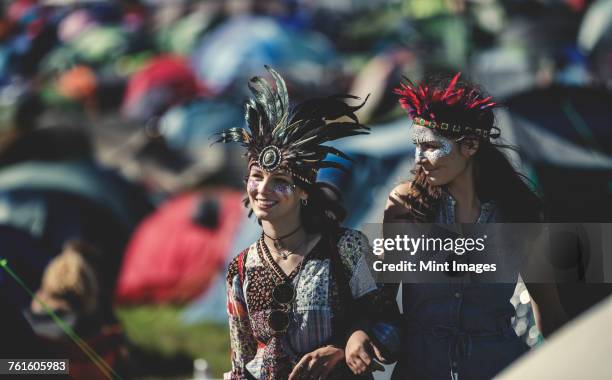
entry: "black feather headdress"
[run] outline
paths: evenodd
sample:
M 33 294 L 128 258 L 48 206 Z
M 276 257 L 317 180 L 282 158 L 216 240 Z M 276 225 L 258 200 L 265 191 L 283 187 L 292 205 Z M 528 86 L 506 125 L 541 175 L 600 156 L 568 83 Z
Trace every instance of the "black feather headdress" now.
M 354 135 L 367 134 L 369 128 L 359 123 L 355 113 L 365 102 L 357 106 L 350 106 L 344 101 L 349 98 L 359 99 L 350 95 L 338 95 L 307 100 L 290 108 L 287 88 L 284 80 L 274 69 L 265 66 L 275 81 L 275 88 L 261 77 L 253 77 L 249 82 L 249 89 L 254 96 L 246 102 L 245 120 L 247 128 L 231 128 L 220 133 L 217 142 L 239 142 L 246 148 L 250 166 L 255 163 L 264 170 L 270 172 L 279 168 L 286 170 L 301 181 L 311 184 L 315 181 L 318 169 L 330 167 L 346 170 L 336 162 L 325 161 L 325 157 L 330 154 L 349 159 L 344 153 L 323 143 Z

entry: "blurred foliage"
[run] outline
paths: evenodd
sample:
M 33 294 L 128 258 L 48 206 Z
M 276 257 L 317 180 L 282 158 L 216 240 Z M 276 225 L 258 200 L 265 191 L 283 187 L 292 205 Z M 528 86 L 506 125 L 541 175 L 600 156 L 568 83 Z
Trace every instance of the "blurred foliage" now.
M 193 325 L 184 325 L 180 319 L 182 309 L 174 306 L 166 305 L 160 306 L 141 306 L 130 308 L 123 308 L 116 310 L 117 316 L 123 324 L 127 335 L 131 343 L 139 349 L 151 353 L 156 353 L 162 358 L 171 358 L 180 355 L 186 355 L 192 358 L 202 358 L 208 361 L 212 374 L 216 378 L 221 378 L 224 372 L 230 370 L 229 333 L 227 326 L 208 323 Z

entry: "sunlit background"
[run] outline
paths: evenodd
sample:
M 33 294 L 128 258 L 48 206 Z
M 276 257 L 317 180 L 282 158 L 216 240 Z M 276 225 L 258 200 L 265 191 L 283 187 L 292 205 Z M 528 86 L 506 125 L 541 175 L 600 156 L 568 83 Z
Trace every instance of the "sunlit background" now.
M 389 189 L 409 177 L 415 149 L 409 138 L 409 122 L 391 91 L 404 75 L 416 81 L 432 75 L 462 72 L 464 77 L 479 83 L 506 106 L 496 113 L 503 141 L 520 148 L 513 161 L 531 179 L 544 198 L 552 220 L 602 222 L 612 216 L 612 134 L 609 123 L 612 79 L 612 1 L 566 0 L 414 0 L 150 1 L 2 0 L 0 31 L 0 254 L 29 287 L 63 310 L 61 300 L 53 300 L 51 289 L 80 284 L 79 297 L 96 300 L 93 313 L 72 307 L 61 314 L 96 352 L 120 373 L 139 378 L 217 378 L 230 368 L 224 297 L 224 276 L 228 260 L 258 237 L 259 228 L 242 207 L 244 164 L 239 147 L 211 145 L 214 132 L 243 124 L 243 103 L 248 96 L 247 81 L 252 75 L 265 75 L 264 65 L 271 65 L 286 78 L 293 101 L 316 95 L 346 93 L 370 97 L 359 118 L 372 128 L 372 133 L 337 144 L 354 158 L 351 176 L 331 170 L 320 173 L 320 180 L 334 184 L 343 192 L 349 228 L 380 220 Z M 0 272 L 0 284 L 15 308 L 22 309 L 36 332 L 82 367 L 85 378 L 98 371 L 47 317 L 36 314 L 29 295 L 11 278 Z M 514 329 L 533 347 L 541 340 L 531 313 L 529 293 L 520 285 L 512 302 L 518 311 Z M 61 253 L 67 262 L 84 256 L 86 269 L 74 281 L 42 275 L 49 261 Z

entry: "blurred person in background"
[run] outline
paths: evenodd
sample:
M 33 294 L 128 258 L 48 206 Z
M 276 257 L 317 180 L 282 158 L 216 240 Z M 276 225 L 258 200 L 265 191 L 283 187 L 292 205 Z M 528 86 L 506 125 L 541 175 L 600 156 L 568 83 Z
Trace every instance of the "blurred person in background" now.
M 229 318 L 232 356 L 231 379 L 246 379 L 361 378 L 351 374 L 345 363 L 344 350 L 347 338 L 354 328 L 355 312 L 379 314 L 378 319 L 385 320 L 384 315 L 395 315 L 395 300 L 383 297 L 367 268 L 363 254 L 369 250 L 369 243 L 363 233 L 339 227 L 345 213 L 335 199 L 329 197 L 315 181 L 318 169 L 335 165 L 323 159 L 329 154 L 345 156 L 341 151 L 320 144 L 348 136 L 367 133 L 367 128 L 359 123 L 354 113 L 360 106 L 352 107 L 346 104 L 343 96 L 310 99 L 290 109 L 285 82 L 273 69 L 267 69 L 274 78 L 275 89 L 259 76 L 250 80 L 249 86 L 254 96 L 247 104 L 245 117 L 249 129 L 233 128 L 222 133 L 219 142 L 241 142 L 246 148 L 249 168 L 246 205 L 250 206 L 262 227 L 262 237 L 232 260 L 227 277 L 227 302 Z M 348 121 L 336 121 L 342 117 Z
M 100 303 L 100 281 L 94 265 L 89 261 L 92 256 L 93 248 L 81 241 L 70 241 L 66 245 L 62 253 L 51 260 L 44 272 L 41 286 L 25 314 L 34 331 L 53 352 L 61 353 L 70 360 L 70 373 L 76 379 L 103 379 L 108 377 L 98 368 L 98 364 L 83 349 L 73 342 L 64 330 L 53 318 L 49 312 L 55 313 L 81 339 L 94 351 L 96 361 L 101 360 L 116 371 L 122 372 L 128 359 L 122 327 L 117 323 L 109 324 L 104 320 L 104 305 Z
M 506 147 L 490 141 L 499 136 L 499 130 L 494 124 L 493 108 L 498 104 L 475 85 L 460 81 L 458 74 L 451 78 L 432 79 L 418 86 L 409 81 L 396 90 L 403 108 L 407 110 L 413 123 L 412 134 L 416 150 L 414 178 L 397 186 L 390 194 L 384 218 L 384 222 L 444 223 L 538 222 L 542 216 L 540 199 L 527 186 L 500 149 Z M 402 350 L 392 378 L 446 379 L 450 378 L 489 379 L 529 349 L 516 334 L 510 322 L 516 312 L 510 301 L 517 283 L 481 284 L 467 284 L 461 282 L 445 284 L 404 284 L 402 288 Z M 518 263 L 514 277 L 518 279 Z
M 44 307 L 37 300 L 41 301 L 51 309 L 60 312 L 79 312 L 85 317 L 96 317 L 95 313 L 98 309 L 98 302 L 99 290 L 97 276 L 93 268 L 85 259 L 82 253 L 75 249 L 81 243 L 69 242 L 63 252 L 50 261 L 44 273 L 41 287 L 36 294 L 37 299 L 32 299 L 31 310 L 36 314 L 44 313 Z M 81 332 L 88 328 L 78 328 Z M 87 323 L 94 325 L 99 323 Z
M 122 252 L 133 227 L 150 209 L 150 204 L 139 188 L 128 182 L 115 172 L 99 165 L 96 159 L 92 142 L 87 130 L 83 127 L 55 126 L 44 126 L 45 107 L 37 95 L 25 90 L 0 108 L 0 209 L 4 210 L 0 215 L 0 225 L 7 226 L 28 234 L 35 240 L 44 254 L 37 255 L 36 264 L 42 262 L 43 266 L 72 239 L 83 239 L 100 248 L 106 255 L 95 258 L 101 278 L 101 302 L 107 305 L 104 309 L 108 322 L 116 320 L 110 307 L 113 290 Z M 40 271 L 35 271 L 36 266 L 22 269 L 21 276 L 28 277 L 37 272 L 36 282 L 40 281 Z

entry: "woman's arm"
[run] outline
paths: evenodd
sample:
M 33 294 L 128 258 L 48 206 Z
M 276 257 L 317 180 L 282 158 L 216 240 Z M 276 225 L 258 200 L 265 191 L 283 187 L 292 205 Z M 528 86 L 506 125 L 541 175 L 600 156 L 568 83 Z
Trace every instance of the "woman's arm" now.
M 303 356 L 299 362 L 294 367 L 287 380 L 312 379 L 326 379 L 340 361 L 344 360 L 344 350 L 333 345 L 329 345 L 317 349 Z
M 356 325 L 347 343 L 345 355 L 348 367 L 356 374 L 360 374 L 379 369 L 380 366 L 373 362 L 374 357 L 383 362 L 389 361 L 384 356 L 380 348 L 373 341 L 372 333 L 367 326 L 378 321 L 383 323 L 383 329 L 387 328 L 391 334 L 395 333 L 399 334 L 399 321 L 400 315 L 396 300 L 397 292 L 400 287 L 396 284 L 387 284 L 385 285 L 377 286 L 375 291 L 360 301 L 359 310 L 370 310 L 379 311 L 373 314 L 364 313 L 360 325 Z M 405 221 L 407 210 L 404 201 L 401 199 L 403 195 L 408 193 L 411 185 L 409 181 L 396 186 L 391 192 L 386 203 L 383 223 Z M 385 230 L 382 235 L 386 236 Z
M 406 194 L 407 194 L 411 186 L 411 182 L 406 182 L 398 185 L 393 189 L 389 195 L 385 208 L 384 214 L 384 218 L 383 223 L 387 223 L 401 221 L 406 221 L 405 217 L 408 210 L 405 203 L 401 198 Z
M 242 280 L 238 270 L 238 256 L 230 265 L 227 278 L 227 309 L 229 320 L 229 324 L 231 351 L 231 359 L 232 369 L 230 378 L 234 380 L 242 379 L 246 379 L 246 364 L 254 358 L 257 348 L 257 342 L 253 334 L 250 322 L 242 285 Z
M 373 326 L 377 327 L 376 331 L 383 332 L 381 339 L 392 337 L 399 339 L 399 311 L 396 300 L 397 286 L 379 286 L 375 281 L 368 267 L 366 257 L 371 254 L 371 247 L 366 236 L 358 231 L 348 231 L 341 239 L 339 246 L 353 247 L 353 249 L 340 252 L 345 266 L 349 268 L 351 274 L 349 284 L 355 306 L 355 311 L 361 314 L 355 317 L 355 322 L 349 331 L 350 336 L 347 342 L 345 355 L 348 367 L 357 374 L 383 368 L 373 362 L 373 358 L 386 363 L 392 354 L 384 342 L 377 341 L 372 331 Z
M 399 340 L 399 311 L 396 300 L 398 285 L 394 284 L 387 284 L 357 300 L 357 310 L 363 311 L 360 324 L 355 326 L 346 344 L 345 355 L 348 367 L 357 375 L 378 370 L 384 370 L 378 362 L 387 364 L 395 361 Z

